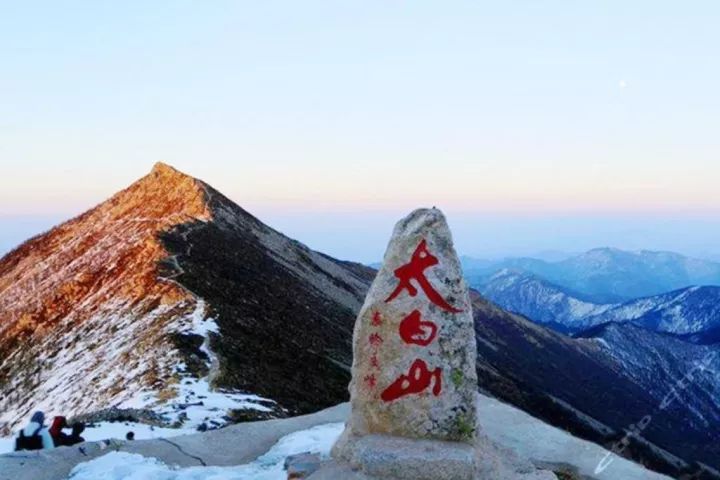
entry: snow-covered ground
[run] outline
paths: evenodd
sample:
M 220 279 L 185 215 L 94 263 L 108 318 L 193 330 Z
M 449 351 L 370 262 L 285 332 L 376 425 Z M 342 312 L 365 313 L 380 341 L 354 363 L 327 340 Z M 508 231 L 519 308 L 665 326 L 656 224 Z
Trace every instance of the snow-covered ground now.
M 206 434 L 178 438 L 174 441 L 182 446 L 182 453 L 160 441 L 127 445 L 120 444 L 116 450 L 101 457 L 82 457 L 71 449 L 58 449 L 40 457 L 41 462 L 29 463 L 22 457 L 0 457 L 0 478 L 5 472 L 8 479 L 22 478 L 21 472 L 35 478 L 64 480 L 286 480 L 283 464 L 287 456 L 309 451 L 326 456 L 343 429 L 343 423 L 336 423 L 349 416 L 349 405 L 345 404 L 305 417 L 297 417 L 269 423 L 242 424 Z M 489 466 L 506 465 L 512 467 L 532 468 L 531 461 L 549 465 L 567 465 L 577 468 L 579 475 L 600 480 L 670 480 L 665 476 L 645 470 L 642 466 L 619 457 L 614 457 L 599 445 L 575 438 L 567 432 L 554 428 L 516 408 L 480 394 L 478 398 L 482 431 L 481 443 Z M 202 458 L 210 465 L 231 465 L 233 461 L 246 463 L 238 466 L 210 467 L 196 467 L 197 462 L 184 460 Z M 97 448 L 90 455 L 102 455 L 107 451 Z M 605 470 L 595 472 L 601 464 Z
M 70 474 L 69 480 L 129 480 L 133 479 L 154 480 L 285 480 L 287 475 L 283 468 L 284 461 L 290 455 L 306 452 L 318 453 L 326 458 L 333 444 L 342 432 L 344 423 L 334 423 L 317 426 L 308 430 L 295 432 L 282 438 L 272 449 L 252 463 L 233 467 L 196 467 L 175 469 L 155 459 L 124 452 L 114 452 L 86 463 L 77 465 Z
M 175 373 L 182 378 L 180 383 L 174 386 L 174 398 L 169 400 L 161 397 L 158 391 L 141 391 L 118 406 L 119 408 L 150 409 L 160 414 L 171 423 L 182 424 L 183 433 L 192 433 L 202 424 L 211 429 L 228 425 L 227 414 L 229 410 L 255 410 L 261 412 L 269 412 L 273 410 L 267 406 L 276 402 L 256 395 L 236 392 L 215 391 L 210 388 L 209 377 L 198 379 L 188 374 L 186 365 L 181 362 L 175 366 Z M 205 317 L 206 308 L 204 301 L 198 299 L 198 305 L 187 324 L 173 326 L 173 330 L 181 333 L 199 335 L 205 338 L 200 350 L 208 356 L 208 367 L 212 370 L 217 361 L 214 353 L 209 347 L 209 333 L 219 333 L 219 328 L 214 319 Z
M 120 405 L 120 408 L 150 409 L 166 418 L 171 424 L 175 422 L 182 423 L 181 434 L 195 432 L 200 425 L 204 424 L 210 429 L 217 428 L 228 424 L 226 416 L 229 410 L 254 410 L 262 412 L 269 412 L 273 410 L 266 406 L 276 402 L 256 395 L 212 390 L 207 379 L 197 379 L 190 377 L 186 377 L 176 386 L 177 394 L 172 400 L 159 400 L 155 391 L 142 392 L 132 399 Z M 182 364 L 177 368 L 184 368 Z
M 133 432 L 135 440 L 141 440 L 159 438 L 168 438 L 185 434 L 192 433 L 186 429 L 163 428 L 155 427 L 145 424 L 130 422 L 104 422 L 96 424 L 94 427 L 87 427 L 82 436 L 87 441 L 97 441 L 111 439 L 125 439 L 128 432 Z
M 12 452 L 14 449 L 15 442 L 14 438 L 0 437 L 0 455 L 6 453 Z
M 109 439 L 117 439 L 124 440 L 128 432 L 133 431 L 135 440 L 141 440 L 157 438 L 168 438 L 191 433 L 195 433 L 195 429 L 181 428 L 177 429 L 173 428 L 160 428 L 145 424 L 130 422 L 102 422 L 86 428 L 82 435 L 86 441 L 97 441 Z M 15 439 L 11 437 L 2 437 L 0 440 L 0 454 L 9 453 L 14 450 L 15 443 Z

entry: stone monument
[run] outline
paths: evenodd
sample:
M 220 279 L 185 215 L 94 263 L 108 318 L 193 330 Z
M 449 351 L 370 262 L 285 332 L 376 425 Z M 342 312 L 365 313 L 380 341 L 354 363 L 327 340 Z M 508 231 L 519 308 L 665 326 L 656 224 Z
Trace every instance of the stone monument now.
M 477 381 L 475 366 L 476 347 L 470 299 L 445 217 L 437 208 L 416 210 L 396 224 L 381 268 L 368 293 L 354 328 L 354 356 L 350 388 L 352 412 L 344 432 L 333 449 L 333 456 L 370 475 L 402 479 L 473 479 L 477 420 L 476 403 Z

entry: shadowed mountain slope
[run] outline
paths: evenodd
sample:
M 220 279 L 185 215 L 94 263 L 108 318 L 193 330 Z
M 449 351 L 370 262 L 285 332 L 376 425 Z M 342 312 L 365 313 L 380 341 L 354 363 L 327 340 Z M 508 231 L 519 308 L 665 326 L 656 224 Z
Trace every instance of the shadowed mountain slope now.
M 166 261 L 162 264 L 175 279 L 208 303 L 210 316 L 217 320 L 220 334 L 211 336 L 211 350 L 219 357 L 219 370 L 213 381 L 217 387 L 252 391 L 277 401 L 293 413 L 304 413 L 335 404 L 346 397 L 352 358 L 351 340 L 355 317 L 374 274 L 373 270 L 354 263 L 340 261 L 316 252 L 268 227 L 216 191 L 209 188 L 209 209 L 215 214 L 212 223 L 196 222 L 179 226 L 161 235 L 163 243 L 173 255 L 174 261 Z

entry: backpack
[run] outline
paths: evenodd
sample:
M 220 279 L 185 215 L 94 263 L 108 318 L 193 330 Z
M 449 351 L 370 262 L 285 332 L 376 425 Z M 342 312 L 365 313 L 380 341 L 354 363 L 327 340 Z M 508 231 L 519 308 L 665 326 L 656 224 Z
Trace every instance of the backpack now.
M 40 432 L 43 427 L 39 426 L 31 436 L 25 436 L 24 430 L 21 430 L 16 440 L 15 451 L 27 450 L 43 450 L 43 442 L 41 437 Z

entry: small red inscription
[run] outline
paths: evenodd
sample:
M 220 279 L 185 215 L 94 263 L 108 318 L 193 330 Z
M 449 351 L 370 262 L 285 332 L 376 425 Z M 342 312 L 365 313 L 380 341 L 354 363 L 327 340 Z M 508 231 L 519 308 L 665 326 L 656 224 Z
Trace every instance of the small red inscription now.
M 374 368 L 379 369 L 380 367 L 379 360 L 376 354 L 373 354 L 370 359 L 370 364 L 372 368 Z
M 377 385 L 377 380 L 374 374 L 369 374 L 364 377 L 364 381 L 367 386 L 372 389 L 373 388 Z
M 390 402 L 407 395 L 420 393 L 429 388 L 434 378 L 434 383 L 432 391 L 434 396 L 438 396 L 442 390 L 442 369 L 439 367 L 432 371 L 429 370 L 425 362 L 420 359 L 416 359 L 413 363 L 410 368 L 408 375 L 402 375 L 381 393 L 381 399 L 386 402 Z
M 372 327 L 373 326 L 381 326 L 383 322 L 380 312 L 375 311 L 373 315 L 371 322 Z
M 398 285 L 386 300 L 387 303 L 396 298 L 403 290 L 407 290 L 408 294 L 412 297 L 416 296 L 418 292 L 417 288 L 412 284 L 411 280 L 415 280 L 419 285 L 430 300 L 436 305 L 443 309 L 451 312 L 458 313 L 462 311 L 453 307 L 436 291 L 424 275 L 424 271 L 428 268 L 438 264 L 439 260 L 428 251 L 426 241 L 423 239 L 415 250 L 409 263 L 398 268 L 394 272 L 395 276 L 399 279 Z
M 371 333 L 369 337 L 369 342 L 372 346 L 376 347 L 382 344 L 383 340 L 381 336 L 377 333 Z
M 430 321 L 425 321 L 421 320 L 421 314 L 419 310 L 415 310 L 402 320 L 399 327 L 399 333 L 404 342 L 408 344 L 414 344 L 422 346 L 427 346 L 437 337 L 438 328 L 436 324 Z

